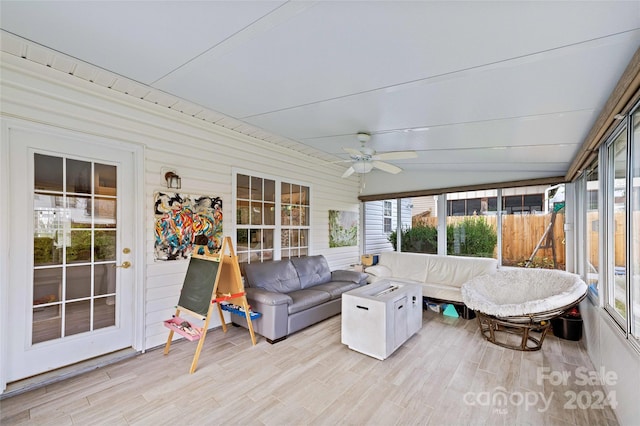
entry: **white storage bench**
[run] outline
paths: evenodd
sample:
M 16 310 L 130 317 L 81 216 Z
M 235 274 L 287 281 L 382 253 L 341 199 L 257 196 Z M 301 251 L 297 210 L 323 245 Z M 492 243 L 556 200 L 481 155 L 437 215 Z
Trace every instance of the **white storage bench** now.
M 385 359 L 390 355 L 422 327 L 422 289 L 420 285 L 414 284 L 396 283 L 390 280 L 382 280 L 372 284 L 343 293 L 342 298 L 342 343 L 346 345 L 351 349 L 381 360 Z

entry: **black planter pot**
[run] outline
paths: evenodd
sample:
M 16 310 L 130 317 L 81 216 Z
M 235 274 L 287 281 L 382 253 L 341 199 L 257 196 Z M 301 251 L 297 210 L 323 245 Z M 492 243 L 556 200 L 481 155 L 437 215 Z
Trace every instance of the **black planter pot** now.
M 561 316 L 551 320 L 553 334 L 557 337 L 568 340 L 578 341 L 582 338 L 583 320 L 579 317 L 571 317 Z

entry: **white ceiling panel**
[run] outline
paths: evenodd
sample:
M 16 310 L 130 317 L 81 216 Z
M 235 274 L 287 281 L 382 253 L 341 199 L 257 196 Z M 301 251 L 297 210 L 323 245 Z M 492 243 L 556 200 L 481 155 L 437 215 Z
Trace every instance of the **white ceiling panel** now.
M 0 23 L 3 29 L 51 48 L 135 80 L 149 84 L 208 50 L 281 5 L 284 1 L 65 1 L 3 1 L 1 5 Z
M 349 160 L 342 147 L 359 148 L 356 132 L 372 132 L 371 147 L 378 151 L 413 150 L 419 154 L 416 159 L 388 161 L 405 170 L 395 176 L 376 170 L 365 176 L 365 193 L 380 193 L 563 176 L 632 56 L 640 45 L 640 1 L 191 1 L 124 1 L 120 2 L 0 1 L 1 50 L 184 114 L 315 157 L 320 167 L 328 161 Z M 343 168 L 328 168 L 338 174 L 350 165 L 346 161 Z
M 279 26 L 274 27 L 240 48 L 219 56 L 214 49 L 157 82 L 158 87 L 168 91 L 184 90 L 192 99 L 240 118 L 364 92 L 498 63 L 556 49 L 634 29 L 637 22 L 638 4 L 622 3 L 615 20 L 611 7 L 599 2 L 410 2 L 370 1 L 366 2 L 320 2 Z M 580 17 L 580 25 L 567 25 L 568 20 L 575 20 L 578 13 Z

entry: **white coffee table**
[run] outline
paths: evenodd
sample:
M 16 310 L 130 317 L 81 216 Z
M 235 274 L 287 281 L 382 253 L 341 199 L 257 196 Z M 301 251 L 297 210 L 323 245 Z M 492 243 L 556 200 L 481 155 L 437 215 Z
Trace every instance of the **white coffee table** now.
M 399 283 L 387 280 L 381 280 L 374 283 L 347 292 L 342 295 L 342 320 L 341 341 L 351 349 L 381 360 L 385 359 L 390 355 L 422 327 L 422 289 L 420 285 L 414 284 Z

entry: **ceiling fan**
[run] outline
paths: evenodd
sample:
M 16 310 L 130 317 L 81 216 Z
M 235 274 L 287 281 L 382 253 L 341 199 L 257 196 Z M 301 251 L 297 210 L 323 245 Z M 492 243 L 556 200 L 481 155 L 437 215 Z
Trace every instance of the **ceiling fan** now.
M 348 168 L 342 176 L 344 178 L 351 176 L 354 172 L 361 173 L 368 173 L 374 168 L 390 173 L 396 174 L 402 171 L 402 169 L 392 164 L 381 161 L 379 160 L 395 160 L 416 158 L 418 154 L 414 151 L 397 151 L 378 153 L 371 147 L 366 145 L 371 137 L 369 133 L 361 132 L 356 135 L 361 144 L 360 150 L 342 147 L 344 151 L 350 154 L 351 160 L 353 164 Z

